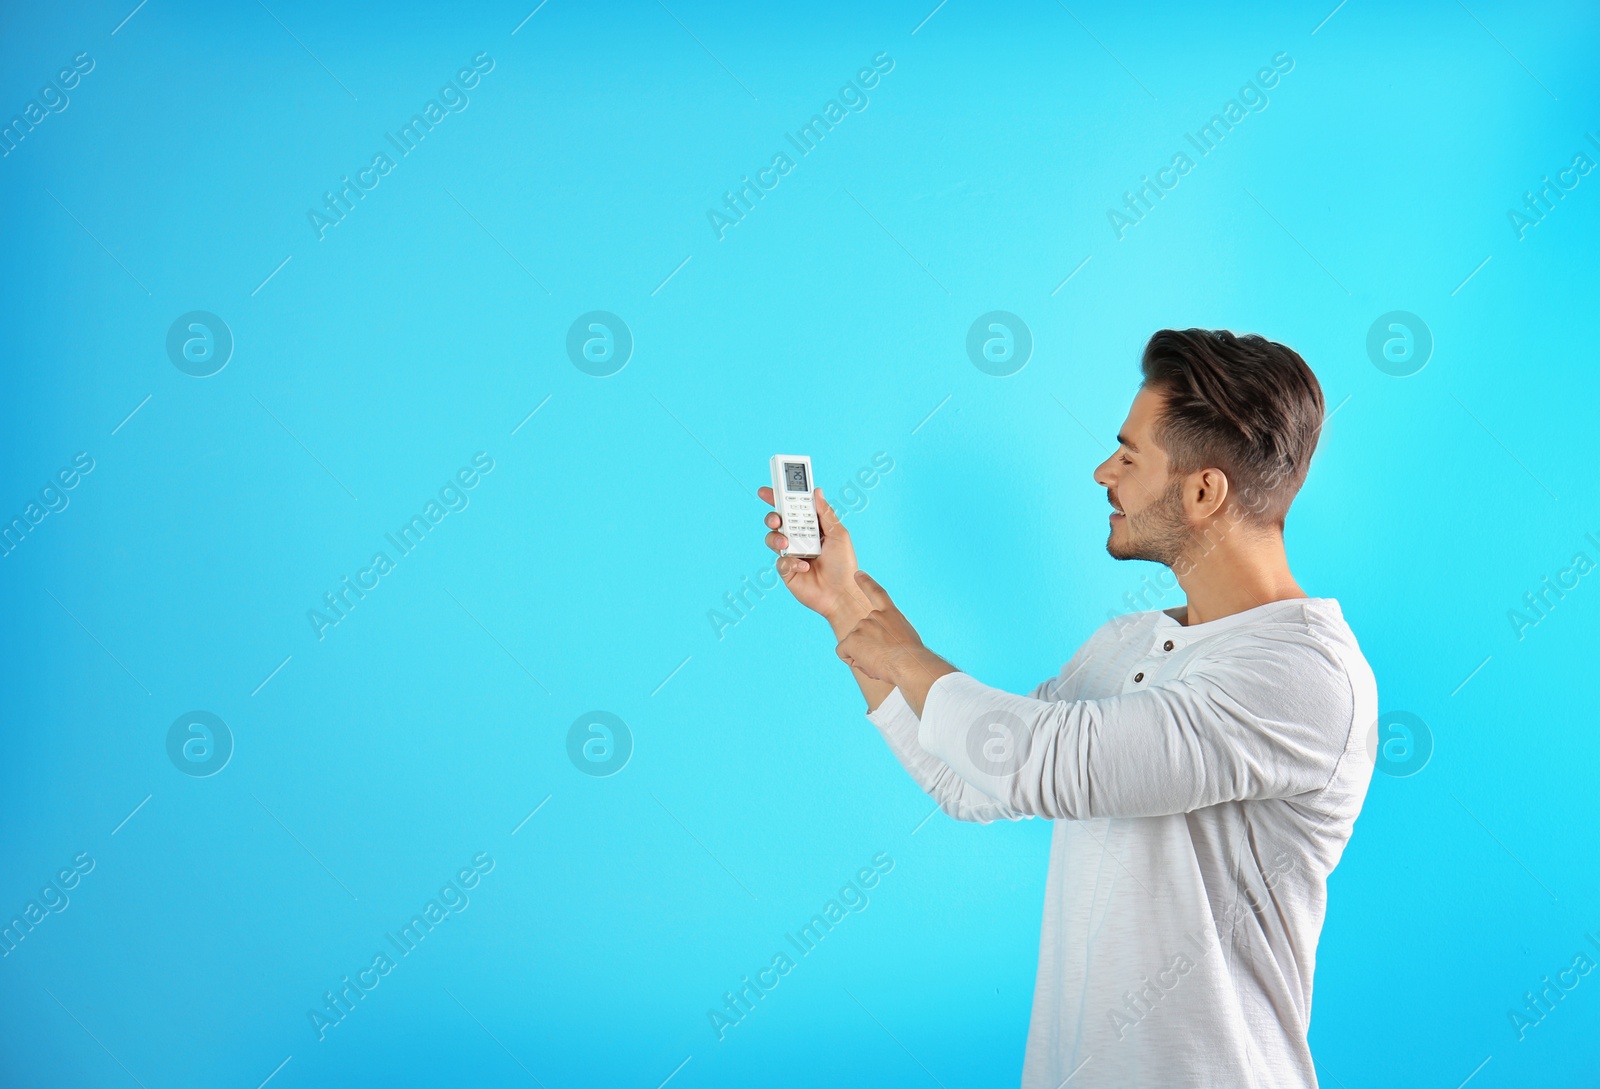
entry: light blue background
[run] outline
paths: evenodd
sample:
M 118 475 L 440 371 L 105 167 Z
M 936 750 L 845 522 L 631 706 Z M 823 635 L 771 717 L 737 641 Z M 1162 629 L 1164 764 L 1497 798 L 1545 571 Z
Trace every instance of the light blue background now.
M 1599 12 L 1582 3 L 1246 6 L 977 4 L 792 7 L 692 4 L 493 6 L 182 4 L 126 1 L 0 12 L 0 114 L 9 119 L 78 52 L 96 67 L 0 165 L 5 240 L 0 514 L 9 521 L 81 450 L 96 467 L 0 566 L 5 746 L 0 913 L 10 919 L 79 851 L 97 866 L 0 965 L 0 1082 L 21 1085 L 144 1086 L 543 1085 L 1008 1086 L 1021 1076 L 1050 827 L 964 827 L 935 814 L 878 739 L 820 621 L 774 594 L 719 637 L 707 614 L 768 562 L 756 489 L 774 451 L 808 452 L 831 497 L 880 452 L 895 463 L 847 516 L 862 558 L 937 649 L 986 682 L 1022 691 L 1051 674 L 1154 568 L 1105 555 L 1105 494 L 1089 479 L 1125 415 L 1149 333 L 1198 325 L 1264 333 L 1301 351 L 1336 409 L 1288 529 L 1294 573 L 1310 593 L 1339 599 L 1377 675 L 1382 704 L 1430 724 L 1433 759 L 1411 778 L 1378 775 L 1339 870 L 1318 955 L 1312 1045 L 1327 1086 L 1575 1085 L 1600 1062 L 1600 974 L 1588 977 L 1520 1041 L 1507 1015 L 1599 933 L 1594 656 L 1600 586 L 1591 575 L 1520 640 L 1506 613 L 1600 538 L 1594 333 L 1600 174 L 1589 175 L 1520 241 L 1506 213 L 1600 137 Z M 870 898 L 719 1043 L 706 1014 L 881 850 L 897 863 Z M 496 861 L 470 900 L 319 1042 L 306 1016 L 479 851 Z M 479 51 L 496 61 L 469 100 L 319 241 L 306 215 Z M 854 113 L 720 241 L 705 215 L 881 50 L 896 64 Z M 345 620 L 318 640 L 305 616 L 481 450 L 496 468 Z M 1282 50 L 1296 65 L 1237 129 L 1119 241 L 1106 213 Z M 193 779 L 166 757 L 168 724 L 196 708 L 227 721 L 237 748 L 221 774 Z M 568 724 L 593 708 L 622 716 L 636 747 L 622 773 L 593 779 L 566 758 Z M 594 379 L 566 358 L 567 326 L 591 309 L 621 315 L 637 342 L 625 370 Z M 965 358 L 967 325 L 995 308 L 1021 315 L 1036 341 L 1022 372 L 995 379 Z M 167 327 L 197 308 L 226 320 L 237 346 L 221 373 L 196 380 L 166 358 Z M 1368 326 L 1391 309 L 1419 314 L 1437 343 L 1421 373 L 1391 378 L 1367 358 Z

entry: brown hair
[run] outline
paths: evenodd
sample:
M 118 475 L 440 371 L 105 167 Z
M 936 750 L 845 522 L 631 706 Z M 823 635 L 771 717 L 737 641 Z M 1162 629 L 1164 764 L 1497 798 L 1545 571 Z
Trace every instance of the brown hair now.
M 1169 457 L 1172 473 L 1182 475 L 1206 467 L 1220 468 L 1229 479 L 1230 504 L 1237 506 L 1245 520 L 1282 529 L 1289 506 L 1304 481 L 1323 424 L 1325 405 L 1318 379 L 1297 352 L 1255 334 L 1236 336 L 1226 330 L 1193 329 L 1156 331 L 1145 348 L 1141 366 L 1145 386 L 1165 394 L 1165 404 L 1154 435 Z

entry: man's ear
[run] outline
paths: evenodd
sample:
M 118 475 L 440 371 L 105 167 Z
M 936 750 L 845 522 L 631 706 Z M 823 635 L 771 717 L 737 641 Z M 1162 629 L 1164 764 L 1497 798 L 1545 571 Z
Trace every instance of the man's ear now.
M 1221 469 L 1209 467 L 1191 473 L 1185 487 L 1185 506 L 1192 521 L 1206 521 L 1224 508 L 1230 490 L 1229 481 Z

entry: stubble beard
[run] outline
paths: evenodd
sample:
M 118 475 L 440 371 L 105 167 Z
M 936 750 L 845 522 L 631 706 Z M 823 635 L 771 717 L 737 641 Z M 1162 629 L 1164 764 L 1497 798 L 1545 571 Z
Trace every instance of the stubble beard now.
M 1182 479 L 1172 481 L 1157 502 L 1137 514 L 1125 516 L 1124 541 L 1119 544 L 1113 535 L 1108 536 L 1106 551 L 1116 559 L 1153 561 L 1172 567 L 1181 559 L 1194 535 L 1184 516 L 1182 496 L 1183 484 Z

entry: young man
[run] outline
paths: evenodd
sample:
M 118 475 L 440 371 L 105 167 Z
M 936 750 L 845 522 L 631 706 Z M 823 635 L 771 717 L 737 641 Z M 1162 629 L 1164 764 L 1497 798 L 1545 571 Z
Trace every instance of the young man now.
M 868 704 L 867 716 L 917 783 L 955 819 L 980 822 L 1038 816 L 1055 820 L 1038 970 L 1023 1076 L 1024 1089 L 1314 1087 L 1318 1084 L 1307 1041 L 1316 948 L 1326 905 L 1326 883 L 1350 835 L 1373 772 L 1364 737 L 1377 718 L 1376 682 L 1334 598 L 1309 598 L 1290 573 L 1283 544 L 1284 517 L 1307 472 L 1323 421 L 1324 403 L 1318 380 L 1296 352 L 1260 337 L 1194 329 L 1157 331 L 1143 352 L 1143 380 L 1111 455 L 1093 473 L 1112 504 L 1107 550 L 1118 559 L 1146 559 L 1170 566 L 1185 591 L 1187 606 L 1122 616 L 1101 627 L 1054 677 L 1022 697 L 988 687 L 932 652 L 878 584 L 857 568 L 849 534 L 817 491 L 824 544 L 819 558 L 780 557 L 777 568 L 798 601 L 827 618 Z M 784 548 L 778 514 L 769 513 L 767 544 Z

